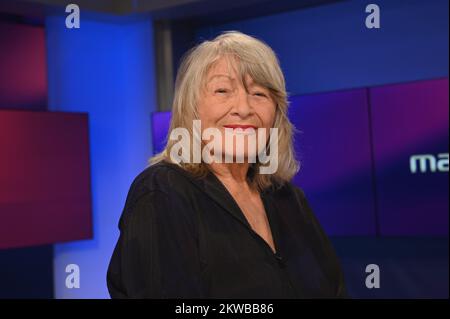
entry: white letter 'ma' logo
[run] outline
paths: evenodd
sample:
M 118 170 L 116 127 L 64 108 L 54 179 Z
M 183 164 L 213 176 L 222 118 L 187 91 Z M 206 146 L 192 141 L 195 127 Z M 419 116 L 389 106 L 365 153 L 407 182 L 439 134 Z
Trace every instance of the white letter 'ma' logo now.
M 410 158 L 410 170 L 412 174 L 417 173 L 418 169 L 421 173 L 432 172 L 449 172 L 449 153 L 441 153 L 436 156 L 429 154 L 424 154 L 412 155 Z

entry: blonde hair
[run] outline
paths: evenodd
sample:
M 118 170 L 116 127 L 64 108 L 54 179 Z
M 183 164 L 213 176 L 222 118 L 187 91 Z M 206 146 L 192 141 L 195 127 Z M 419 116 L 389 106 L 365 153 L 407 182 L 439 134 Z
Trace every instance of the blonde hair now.
M 248 74 L 258 85 L 266 87 L 269 91 L 276 105 L 274 127 L 278 128 L 278 170 L 273 174 L 259 174 L 260 163 L 251 164 L 247 178 L 250 186 L 254 187 L 261 191 L 271 186 L 281 185 L 289 181 L 299 171 L 299 163 L 295 158 L 293 146 L 293 133 L 295 129 L 289 120 L 287 114 L 288 103 L 284 77 L 275 54 L 271 48 L 260 40 L 236 31 L 229 31 L 222 34 L 211 41 L 205 41 L 189 51 L 184 57 L 177 73 L 169 134 L 174 128 L 181 127 L 187 128 L 192 138 L 192 120 L 198 119 L 197 108 L 197 102 L 205 81 L 206 74 L 216 61 L 223 57 L 233 57 L 238 63 L 238 72 L 242 79 Z M 204 163 L 182 163 L 177 164 L 197 177 L 204 177 L 209 171 L 208 165 Z M 172 162 L 169 155 L 171 147 L 177 142 L 166 139 L 166 146 L 162 152 L 149 159 L 150 165 L 163 161 Z

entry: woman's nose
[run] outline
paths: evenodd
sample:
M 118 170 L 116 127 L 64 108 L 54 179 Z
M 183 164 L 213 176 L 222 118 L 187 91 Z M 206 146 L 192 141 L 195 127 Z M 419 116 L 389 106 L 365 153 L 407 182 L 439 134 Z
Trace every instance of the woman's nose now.
M 253 114 L 254 110 L 249 100 L 249 95 L 247 91 L 245 90 L 239 90 L 235 100 L 233 110 L 232 112 L 239 116 L 244 118 L 249 116 L 249 115 Z

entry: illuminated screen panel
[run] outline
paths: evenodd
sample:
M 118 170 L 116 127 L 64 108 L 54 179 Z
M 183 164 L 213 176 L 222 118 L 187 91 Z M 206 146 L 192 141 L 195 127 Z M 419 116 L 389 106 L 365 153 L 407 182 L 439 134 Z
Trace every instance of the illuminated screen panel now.
M 91 238 L 92 234 L 88 123 L 87 115 L 44 112 L 10 111 L 0 111 L 0 249 L 52 243 Z
M 45 28 L 42 26 L 34 26 L 20 23 L 6 22 L 6 20 L 0 19 L 0 42 L 2 45 L 0 52 L 0 70 L 2 76 L 0 76 L 0 104 L 2 108 L 6 107 L 15 109 L 40 110 L 47 105 L 47 80 Z
M 449 104 L 448 79 L 442 79 L 379 87 L 371 89 L 371 95 L 375 164 L 380 231 L 382 235 L 448 235 L 448 216 L 449 212 L 448 199 L 448 154 L 449 132 Z
M 374 235 L 376 231 L 372 173 L 371 168 L 371 154 L 368 111 L 368 97 L 366 89 L 354 90 L 292 97 L 288 116 L 299 132 L 295 134 L 295 147 L 297 155 L 301 163 L 301 169 L 294 179 L 294 183 L 304 190 L 312 208 L 328 235 Z

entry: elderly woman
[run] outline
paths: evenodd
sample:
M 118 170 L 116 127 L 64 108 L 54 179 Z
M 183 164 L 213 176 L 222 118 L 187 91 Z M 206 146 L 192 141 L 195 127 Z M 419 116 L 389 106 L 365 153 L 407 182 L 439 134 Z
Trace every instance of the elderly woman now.
M 330 298 L 345 296 L 345 286 L 339 262 L 328 239 L 309 206 L 302 190 L 289 183 L 298 170 L 292 145 L 292 126 L 287 117 L 287 97 L 284 78 L 275 54 L 267 45 L 256 39 L 238 32 L 227 32 L 210 41 L 206 41 L 190 51 L 184 59 L 177 76 L 171 123 L 171 132 L 181 127 L 187 130 L 191 139 L 181 156 L 179 147 L 174 151 L 177 141 L 170 137 L 164 150 L 150 160 L 152 164 L 137 177 L 131 186 L 119 224 L 120 236 L 109 266 L 107 280 L 110 295 L 114 298 Z M 264 150 L 252 147 L 262 139 L 275 164 L 273 172 L 262 171 L 265 166 L 259 156 Z M 195 133 L 193 126 L 194 120 L 200 121 L 201 129 Z M 222 135 L 203 134 L 209 129 L 214 129 Z M 231 138 L 232 143 L 226 143 L 227 132 Z M 202 151 L 200 160 L 194 151 Z M 245 141 L 238 147 L 238 137 Z M 206 148 L 212 142 L 216 148 Z

